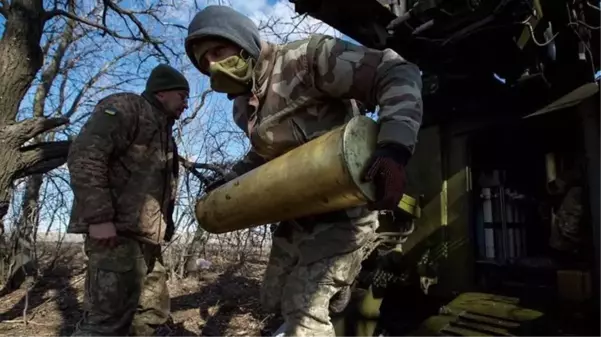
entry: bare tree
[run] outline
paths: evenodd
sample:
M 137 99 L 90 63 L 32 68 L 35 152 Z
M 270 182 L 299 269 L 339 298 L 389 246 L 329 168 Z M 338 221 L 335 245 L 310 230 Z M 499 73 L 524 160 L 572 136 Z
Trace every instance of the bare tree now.
M 67 184 L 65 169 L 53 170 L 65 163 L 70 137 L 86 119 L 96 100 L 98 94 L 109 92 L 140 78 L 132 69 L 152 58 L 162 60 L 183 55 L 179 46 L 180 55 L 171 48 L 169 38 L 159 33 L 172 26 L 176 30 L 186 28 L 173 24 L 166 24 L 162 17 L 171 6 L 183 6 L 178 3 L 157 2 L 151 5 L 141 0 L 128 2 L 129 9 L 122 8 L 119 2 L 104 1 L 91 3 L 68 0 L 56 1 L 53 8 L 42 8 L 41 1 L 25 0 L 0 0 L 0 14 L 6 17 L 6 28 L 0 44 L 0 56 L 8 55 L 22 62 L 17 65 L 2 59 L 0 63 L 0 74 L 16 74 L 20 80 L 4 78 L 5 87 L 13 85 L 12 96 L 7 100 L 7 90 L 0 91 L 0 137 L 11 141 L 1 143 L 5 166 L 0 177 L 0 219 L 6 214 L 10 201 L 14 183 L 26 179 L 20 206 L 21 213 L 13 228 L 12 256 L 24 255 L 22 262 L 11 260 L 13 271 L 25 262 L 34 258 L 31 253 L 42 208 L 50 205 L 49 201 L 40 202 L 40 187 L 46 185 L 56 189 Z M 263 247 L 268 229 L 262 228 L 216 236 L 205 233 L 198 225 L 194 216 L 194 206 L 197 198 L 203 194 L 207 182 L 232 165 L 238 156 L 244 154 L 248 148 L 246 137 L 233 123 L 229 105 L 217 100 L 210 90 L 200 90 L 201 94 L 192 98 L 192 113 L 177 124 L 176 136 L 180 145 L 181 163 L 186 172 L 181 182 L 177 210 L 178 233 L 186 238 L 185 245 L 179 254 L 180 265 L 188 263 L 204 251 L 207 241 L 234 248 L 239 252 L 258 246 Z M 286 42 L 316 32 L 323 32 L 322 25 L 300 16 L 278 17 L 269 14 L 255 17 L 265 38 L 273 42 Z M 119 54 L 101 66 L 86 67 L 87 60 L 114 50 L 116 45 L 123 53 L 135 51 L 119 63 Z M 34 89 L 31 106 L 26 118 L 19 118 L 27 108 L 21 103 L 30 89 Z M 65 200 L 51 205 L 58 207 L 65 213 L 70 205 Z M 21 26 L 25 22 L 35 22 L 39 30 Z M 99 86 L 107 72 L 111 72 L 111 80 Z M 149 29 L 149 22 L 157 23 L 155 29 Z M 61 199 L 71 197 L 57 192 Z M 52 218 L 58 210 L 51 210 Z
M 203 194 L 208 183 L 225 174 L 235 161 L 231 152 L 231 147 L 240 147 L 244 152 L 248 146 L 245 141 L 243 132 L 235 126 L 232 120 L 228 119 L 227 105 L 222 102 L 216 102 L 211 90 L 205 90 L 196 101 L 189 118 L 184 119 L 178 126 L 176 135 L 181 153 L 180 163 L 185 170 L 180 183 L 176 211 L 179 225 L 177 229 L 179 236 L 176 244 L 170 246 L 171 251 L 169 255 L 177 255 L 171 259 L 175 264 L 171 267 L 177 270 L 177 275 L 182 277 L 195 270 L 195 261 L 201 257 L 207 236 L 197 223 L 194 212 L 196 200 Z
M 8 55 L 0 60 L 1 80 L 4 85 L 0 92 L 0 153 L 4 154 L 3 166 L 0 176 L 0 220 L 4 217 L 8 209 L 14 181 L 26 178 L 21 205 L 21 214 L 11 233 L 11 237 L 0 254 L 6 268 L 3 279 L 9 276 L 8 286 L 18 286 L 25 276 L 36 272 L 34 249 L 40 208 L 40 189 L 43 184 L 43 174 L 65 163 L 69 142 L 69 120 L 72 126 L 84 121 L 98 96 L 118 89 L 122 85 L 141 77 L 134 73 L 120 73 L 116 71 L 126 58 L 136 54 L 136 63 L 144 62 L 141 58 L 155 57 L 168 62 L 164 49 L 171 51 L 165 42 L 150 36 L 138 17 L 146 15 L 158 21 L 161 8 L 149 7 L 142 10 L 125 10 L 109 1 L 104 1 L 93 7 L 86 8 L 85 4 L 70 0 L 63 4 L 57 1 L 52 10 L 44 10 L 37 1 L 1 1 L 0 12 L 6 19 L 6 27 L 0 45 L 0 55 Z M 123 52 L 112 55 L 106 62 L 94 62 L 103 51 L 102 46 L 112 45 Z M 108 23 L 112 11 L 125 23 L 128 34 L 119 32 L 118 28 L 110 29 Z M 30 108 L 24 100 L 29 88 L 33 89 Z M 112 76 L 111 84 L 97 86 L 108 75 Z M 41 26 L 40 31 L 31 28 L 32 17 L 40 21 L 32 21 Z M 26 114 L 30 117 L 17 122 L 19 115 Z M 0 222 L 0 235 L 5 231 Z M 129 27 L 131 21 L 138 31 Z
M 3 166 L 0 172 L 0 220 L 8 210 L 13 180 L 34 174 L 47 172 L 63 164 L 66 160 L 69 144 L 69 140 L 53 141 L 39 141 L 30 145 L 28 142 L 47 131 L 69 123 L 69 119 L 65 117 L 34 116 L 24 120 L 18 120 L 19 108 L 36 75 L 43 66 L 45 49 L 41 45 L 42 38 L 48 25 L 58 20 L 71 20 L 67 27 L 84 26 L 102 34 L 105 43 L 110 40 L 133 44 L 141 43 L 153 49 L 146 54 L 146 58 L 154 57 L 169 63 L 169 56 L 177 56 L 167 43 L 151 33 L 142 22 L 151 21 L 163 25 L 159 15 L 168 5 L 160 3 L 145 6 L 142 1 L 131 4 L 137 9 L 127 9 L 110 0 L 103 0 L 101 5 L 96 10 L 86 11 L 87 1 L 81 2 L 73 0 L 56 0 L 51 9 L 45 9 L 43 0 L 0 0 L 0 14 L 6 18 L 5 27 L 0 44 L 0 150 Z M 51 35 L 57 33 L 49 31 Z

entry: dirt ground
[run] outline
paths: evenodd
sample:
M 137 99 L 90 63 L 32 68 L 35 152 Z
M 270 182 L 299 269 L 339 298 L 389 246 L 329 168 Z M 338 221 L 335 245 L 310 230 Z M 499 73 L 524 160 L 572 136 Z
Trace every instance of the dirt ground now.
M 173 319 L 173 323 L 158 329 L 157 335 L 168 336 L 251 336 L 270 335 L 280 324 L 280 320 L 262 311 L 258 298 L 260 282 L 265 266 L 265 259 L 248 260 L 242 265 L 233 263 L 214 257 L 211 268 L 195 278 L 179 279 L 170 278 L 169 283 Z M 61 336 L 70 335 L 81 316 L 80 308 L 83 296 L 84 276 L 84 261 L 80 247 L 72 246 L 64 249 L 54 266 L 29 292 L 25 290 L 27 286 L 0 297 L 0 336 Z

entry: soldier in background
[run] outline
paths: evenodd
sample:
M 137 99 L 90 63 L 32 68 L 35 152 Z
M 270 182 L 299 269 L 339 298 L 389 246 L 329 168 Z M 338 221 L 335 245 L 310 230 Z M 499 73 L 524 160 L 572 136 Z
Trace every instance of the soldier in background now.
M 86 286 L 83 307 L 84 313 L 74 336 L 95 336 L 152 335 L 156 326 L 166 323 L 170 317 L 170 300 L 166 282 L 167 274 L 161 257 L 161 243 L 170 240 L 174 230 L 173 213 L 178 174 L 177 148 L 172 135 L 172 126 L 188 106 L 189 84 L 182 74 L 168 65 L 159 65 L 151 71 L 143 94 L 120 93 L 107 96 L 101 100 L 71 146 L 68 163 L 74 198 L 68 233 L 86 233 L 85 248 L 87 263 Z
M 330 302 L 336 296 L 338 310 L 348 303 L 349 287 L 359 272 L 365 246 L 374 238 L 378 222 L 378 210 L 395 210 L 402 196 L 405 184 L 405 166 L 413 152 L 422 119 L 421 77 L 419 69 L 390 49 L 380 51 L 359 46 L 343 40 L 321 35 L 282 45 L 277 45 L 261 40 L 257 26 L 248 18 L 227 6 L 206 6 L 191 22 L 185 44 L 186 52 L 194 66 L 203 74 L 209 76 L 212 89 L 234 99 L 233 118 L 250 139 L 253 148 L 224 179 L 213 184 L 212 188 L 249 171 L 343 124 L 359 113 L 359 105 L 373 112 L 378 104 L 380 129 L 377 149 L 364 179 L 375 181 L 377 201 L 368 207 L 360 207 L 280 223 L 273 234 L 273 244 L 261 291 L 261 300 L 266 309 L 274 311 L 280 310 L 285 320 L 283 330 L 286 335 L 303 336 L 313 335 L 334 336 L 334 330 L 329 317 Z

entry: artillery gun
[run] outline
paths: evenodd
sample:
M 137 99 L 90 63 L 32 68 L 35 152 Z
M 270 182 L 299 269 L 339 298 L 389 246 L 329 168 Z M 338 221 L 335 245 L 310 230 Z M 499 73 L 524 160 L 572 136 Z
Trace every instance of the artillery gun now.
M 348 324 L 352 313 L 344 313 L 345 321 L 338 320 L 338 335 L 408 334 L 495 335 L 510 333 L 516 335 L 557 334 L 567 317 L 568 325 L 591 328 L 572 333 L 599 334 L 599 174 L 599 25 L 599 3 L 585 0 L 563 1 L 545 0 L 291 0 L 297 13 L 317 18 L 365 46 L 378 49 L 391 48 L 419 66 L 423 72 L 424 120 L 416 155 L 408 166 L 409 184 L 408 193 L 420 197 L 421 213 L 416 217 L 382 215 L 383 231 L 394 231 L 413 223 L 414 232 L 405 239 L 402 249 L 382 246 L 382 250 L 395 271 L 384 278 L 390 286 L 374 298 L 373 279 L 362 283 L 363 294 L 357 298 L 354 314 L 363 317 L 363 324 Z M 577 167 L 581 176 L 571 189 L 583 188 L 580 205 L 578 252 L 549 248 L 555 224 L 567 199 L 556 199 L 549 187 L 562 179 L 558 171 L 567 172 Z M 366 280 L 378 267 L 369 259 L 363 264 Z M 519 308 L 520 302 L 538 307 L 540 311 Z M 590 320 L 575 318 L 574 311 Z M 434 280 L 437 284 L 425 291 Z
M 521 328 L 522 323 L 539 318 L 542 314 L 536 311 L 518 307 L 518 299 L 482 293 L 465 293 L 443 307 L 445 313 L 437 316 L 441 298 L 428 294 L 429 287 L 438 282 L 437 268 L 454 245 L 442 237 L 444 226 L 435 220 L 436 213 L 432 211 L 432 204 L 445 205 L 441 200 L 425 206 L 421 196 L 416 198 L 405 193 L 395 212 L 382 212 L 377 236 L 366 246 L 362 270 L 353 287 L 349 302 L 341 312 L 332 312 L 338 337 L 407 336 L 415 330 L 424 336 L 434 336 L 441 331 L 463 336 L 492 336 L 477 331 L 509 333 Z M 361 205 L 374 199 L 374 185 L 360 181 L 360 177 L 376 147 L 378 124 L 367 116 L 355 116 L 346 124 L 306 143 L 224 184 L 199 199 L 196 205 L 196 217 L 201 227 L 212 233 L 223 233 Z M 399 306 L 398 298 L 407 301 L 408 307 Z M 425 320 L 425 325 L 420 328 L 420 323 Z M 448 324 L 460 324 L 449 328 Z
M 381 214 L 380 234 L 366 254 L 362 272 L 356 280 L 351 301 L 344 312 L 332 315 L 338 335 L 555 335 L 565 332 L 575 334 L 599 334 L 599 247 L 599 89 L 595 75 L 599 70 L 599 7 L 590 1 L 460 0 L 290 0 L 299 14 L 308 14 L 326 23 L 365 46 L 378 49 L 391 48 L 422 68 L 424 83 L 424 119 L 415 155 L 407 167 L 409 186 L 397 212 Z M 365 119 L 357 118 L 351 123 L 242 176 L 217 189 L 196 204 L 199 223 L 214 233 L 360 204 L 373 197 L 373 190 L 355 180 L 374 143 L 360 143 L 371 136 L 349 131 L 365 129 Z M 550 249 L 549 238 L 566 202 L 567 190 L 581 189 L 577 219 L 577 251 Z M 328 172 L 310 191 L 302 186 L 319 172 Z M 581 174 L 567 186 L 561 175 L 573 169 Z M 552 186 L 564 186 L 564 192 L 552 193 Z M 568 318 L 568 328 L 558 318 Z M 315 161 L 315 153 L 327 153 Z M 269 201 L 262 200 L 260 196 L 271 195 Z M 236 204 L 236 216 L 229 211 Z
M 398 52 L 405 58 L 419 65 L 423 72 L 426 125 L 467 115 L 526 114 L 535 111 L 586 84 L 594 83 L 596 74 L 599 70 L 599 4 L 589 0 L 365 0 L 354 1 L 334 0 L 290 0 L 298 14 L 305 14 L 321 20 L 365 46 L 378 49 L 390 48 Z

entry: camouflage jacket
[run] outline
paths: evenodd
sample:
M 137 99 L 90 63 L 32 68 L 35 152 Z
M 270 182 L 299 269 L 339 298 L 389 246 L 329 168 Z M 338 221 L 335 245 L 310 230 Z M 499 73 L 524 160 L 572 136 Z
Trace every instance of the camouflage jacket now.
M 345 123 L 355 115 L 366 110 L 372 111 L 379 105 L 379 143 L 396 143 L 404 146 L 412 153 L 416 144 L 418 131 L 422 120 L 421 75 L 417 66 L 407 61 L 390 49 L 376 50 L 356 45 L 340 39 L 322 35 L 314 35 L 307 39 L 283 45 L 276 45 L 264 42 L 254 73 L 254 85 L 251 95 L 237 97 L 234 101 L 233 113 L 235 122 L 249 137 L 252 147 L 245 157 L 234 166 L 228 178 L 240 175 L 284 153 Z
M 173 232 L 172 216 L 178 176 L 177 148 L 172 135 L 173 121 L 141 95 L 130 93 L 121 93 L 111 95 L 101 100 L 96 106 L 91 116 L 71 145 L 67 161 L 74 197 L 68 233 L 88 233 L 88 225 L 112 221 L 121 235 L 128 235 L 151 243 L 160 244 L 164 239 L 169 240 Z

